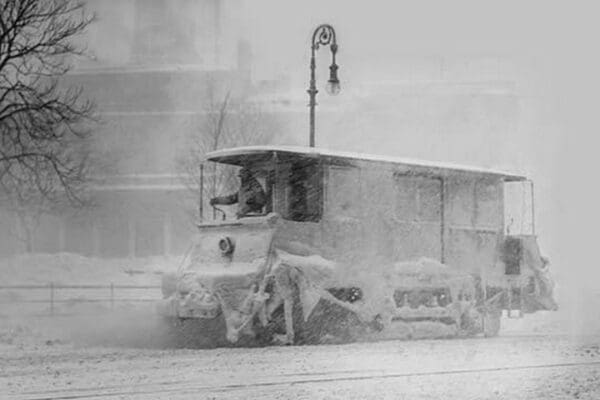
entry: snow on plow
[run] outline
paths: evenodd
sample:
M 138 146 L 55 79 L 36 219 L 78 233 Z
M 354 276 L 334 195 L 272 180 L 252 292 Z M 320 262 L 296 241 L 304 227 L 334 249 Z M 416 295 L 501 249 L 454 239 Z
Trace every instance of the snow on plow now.
M 168 275 L 163 278 L 163 293 L 166 299 L 158 305 L 159 313 L 167 317 L 183 319 L 198 318 L 206 319 L 223 318 L 225 322 L 227 340 L 236 343 L 241 335 L 256 336 L 255 318 L 265 329 L 271 321 L 275 311 L 282 307 L 285 317 L 285 332 L 280 339 L 283 343 L 294 343 L 294 332 L 291 312 L 295 301 L 299 302 L 306 320 L 320 299 L 326 292 L 326 284 L 334 276 L 335 265 L 319 256 L 296 256 L 271 247 L 277 216 L 271 216 L 264 220 L 252 220 L 237 224 L 241 231 L 235 240 L 236 250 L 239 244 L 241 254 L 235 262 L 225 254 L 220 263 L 206 253 L 206 243 L 211 242 L 218 247 L 220 230 L 213 235 L 199 237 L 179 272 L 175 275 Z M 253 241 L 252 252 L 244 253 L 244 246 Z M 263 240 L 261 247 L 262 252 L 254 252 L 259 238 Z M 259 258 L 248 259 L 254 255 Z
M 246 239 L 255 242 L 260 236 L 265 241 L 262 246 L 263 254 L 254 260 L 234 261 L 227 256 L 220 263 L 210 261 L 205 256 L 206 240 L 218 247 L 219 229 L 216 234 L 199 236 L 180 271 L 175 275 L 166 275 L 163 279 L 163 291 L 165 298 L 159 305 L 159 313 L 166 317 L 179 320 L 200 319 L 217 323 L 224 321 L 225 337 L 229 343 L 236 343 L 242 336 L 248 341 L 256 340 L 265 343 L 293 344 L 299 342 L 322 342 L 334 340 L 366 340 L 393 338 L 422 338 L 464 336 L 482 332 L 486 305 L 480 301 L 475 277 L 425 257 L 412 262 L 403 262 L 377 270 L 349 272 L 347 266 L 337 264 L 318 255 L 295 255 L 273 247 L 273 234 L 276 229 L 278 217 L 273 215 L 263 220 L 255 219 L 236 223 L 240 231 L 234 242 L 242 248 Z M 334 318 L 333 324 L 343 325 L 346 331 L 338 338 L 325 328 Z M 315 317 L 314 312 L 320 302 L 327 312 Z M 334 317 L 331 312 L 333 307 L 339 311 Z M 302 339 L 298 340 L 297 331 L 303 332 Z M 299 310 L 300 318 L 294 313 Z

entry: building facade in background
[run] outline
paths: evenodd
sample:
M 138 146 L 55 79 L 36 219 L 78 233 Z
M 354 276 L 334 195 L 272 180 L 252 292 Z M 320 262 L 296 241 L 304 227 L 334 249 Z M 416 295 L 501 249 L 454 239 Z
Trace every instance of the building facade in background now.
M 96 102 L 100 124 L 93 129 L 92 152 L 97 161 L 94 172 L 96 179 L 91 192 L 92 204 L 84 209 L 63 211 L 42 216 L 33 241 L 33 252 L 70 252 L 102 257 L 137 257 L 182 253 L 187 245 L 197 217 L 194 213 L 196 201 L 178 175 L 176 160 L 189 135 L 202 129 L 208 101 L 220 101 L 228 92 L 232 102 L 248 97 L 251 91 L 249 49 L 240 32 L 240 4 L 239 0 L 89 0 L 87 10 L 95 12 L 98 18 L 82 39 L 91 56 L 79 61 L 65 80 L 67 84 L 83 87 L 87 96 Z M 17 237 L 18 225 L 11 229 L 2 229 L 1 250 L 4 254 L 19 252 L 24 248 Z
M 310 21 L 283 26 L 279 16 L 263 12 L 249 0 L 88 0 L 88 7 L 99 16 L 83 39 L 93 57 L 79 61 L 68 78 L 68 84 L 81 85 L 98 106 L 100 121 L 93 136 L 93 152 L 99 163 L 91 208 L 43 216 L 32 248 L 37 252 L 71 252 L 100 257 L 137 257 L 182 253 L 195 229 L 197 202 L 178 176 L 177 160 L 190 134 L 201 132 L 210 101 L 221 101 L 229 93 L 233 101 L 257 101 L 276 122 L 275 142 L 282 144 L 302 145 L 308 142 L 308 86 L 310 35 L 316 25 Z M 371 47 L 376 40 L 352 24 L 334 23 L 340 47 L 338 60 L 342 91 L 336 98 L 326 95 L 324 88 L 330 57 L 326 48 L 317 53 L 318 101 L 316 127 L 316 145 L 339 150 L 357 151 L 504 168 L 527 166 L 535 144 L 536 132 L 542 129 L 539 122 L 553 112 L 551 103 L 539 101 L 544 83 L 530 73 L 538 68 L 528 60 L 514 60 L 483 55 L 458 55 L 450 56 L 414 54 L 388 43 L 383 50 Z M 18 253 L 24 249 L 8 228 L 0 231 L 0 254 Z

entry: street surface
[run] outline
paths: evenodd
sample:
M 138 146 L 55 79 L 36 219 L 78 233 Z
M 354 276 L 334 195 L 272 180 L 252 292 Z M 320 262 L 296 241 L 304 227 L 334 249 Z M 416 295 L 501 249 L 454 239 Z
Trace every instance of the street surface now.
M 494 339 L 475 338 L 446 340 L 392 341 L 335 345 L 253 348 L 187 349 L 134 348 L 138 345 L 145 346 L 152 342 L 113 346 L 110 341 L 89 343 L 58 339 L 46 339 L 47 335 L 35 335 L 21 327 L 21 332 L 5 331 L 0 339 L 0 396 L 4 399 L 167 399 L 386 399 L 600 399 L 600 335 L 577 336 L 539 333 L 531 335 L 508 334 Z

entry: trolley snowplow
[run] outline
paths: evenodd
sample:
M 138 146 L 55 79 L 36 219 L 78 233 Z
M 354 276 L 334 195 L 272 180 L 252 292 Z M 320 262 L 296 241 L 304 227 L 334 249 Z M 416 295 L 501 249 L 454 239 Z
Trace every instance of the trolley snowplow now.
M 556 308 L 547 262 L 540 254 L 533 232 L 515 232 L 515 218 L 507 207 L 505 184 L 528 183 L 523 177 L 491 170 L 300 148 L 276 147 L 249 147 L 217 151 L 208 155 L 210 161 L 248 170 L 265 191 L 267 202 L 259 213 L 200 223 L 191 248 L 177 274 L 163 277 L 163 300 L 159 306 L 160 313 L 180 325 L 190 321 L 199 321 L 220 326 L 220 330 L 198 329 L 193 335 L 206 335 L 209 331 L 228 342 L 290 343 L 393 338 L 445 337 L 483 333 L 489 337 L 498 334 L 503 310 L 509 316 Z M 525 228 L 527 217 L 521 213 L 518 225 Z

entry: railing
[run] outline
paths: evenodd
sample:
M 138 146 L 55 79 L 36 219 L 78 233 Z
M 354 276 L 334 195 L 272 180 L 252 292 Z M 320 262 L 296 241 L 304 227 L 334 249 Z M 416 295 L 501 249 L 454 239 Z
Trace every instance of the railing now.
M 7 299 L 0 295 L 0 305 L 33 304 L 49 304 L 49 314 L 55 316 L 57 305 L 63 303 L 75 304 L 80 303 L 109 303 L 110 309 L 114 309 L 116 303 L 135 303 L 154 302 L 160 299 L 160 296 L 150 297 L 115 297 L 115 291 L 124 291 L 156 290 L 160 289 L 160 285 L 120 285 L 112 283 L 103 285 L 73 284 L 75 285 L 58 284 L 52 282 L 41 285 L 0 285 L 0 294 L 4 291 L 18 291 L 23 295 L 16 299 Z M 79 297 L 60 298 L 56 295 L 60 291 L 74 291 L 72 290 L 82 291 L 87 294 L 91 291 L 107 290 L 106 296 L 90 297 Z M 47 291 L 45 296 L 39 291 Z

